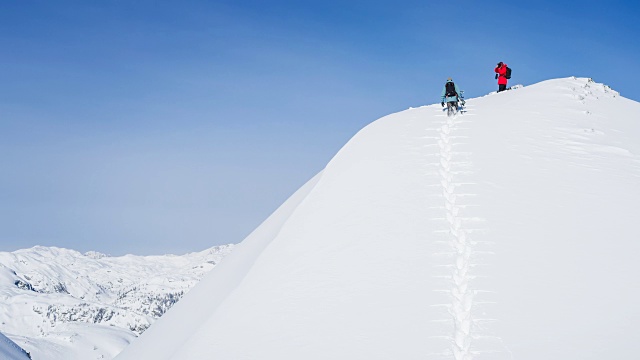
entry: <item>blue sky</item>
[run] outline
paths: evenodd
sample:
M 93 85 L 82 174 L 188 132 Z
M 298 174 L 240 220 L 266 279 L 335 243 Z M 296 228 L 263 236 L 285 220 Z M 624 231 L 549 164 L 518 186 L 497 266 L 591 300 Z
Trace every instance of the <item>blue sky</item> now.
M 450 4 L 420 1 L 142 1 L 59 1 L 3 1 L 0 11 L 0 252 L 41 245 L 100 251 L 115 255 L 177 253 L 201 250 L 214 245 L 239 242 L 309 178 L 319 171 L 360 128 L 381 116 L 408 108 L 438 102 L 444 80 L 451 75 L 468 97 L 480 96 L 497 89 L 492 68 L 501 60 L 513 67 L 512 84 L 530 84 L 554 77 L 586 76 L 609 85 L 626 97 L 640 101 L 636 67 L 640 60 L 638 13 L 640 5 L 629 1 L 551 1 L 495 3 L 460 1 Z

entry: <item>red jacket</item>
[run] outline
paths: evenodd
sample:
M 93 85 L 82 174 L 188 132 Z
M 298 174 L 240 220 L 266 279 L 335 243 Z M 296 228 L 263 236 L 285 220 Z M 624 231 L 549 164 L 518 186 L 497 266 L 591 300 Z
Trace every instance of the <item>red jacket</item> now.
M 504 64 L 500 67 L 496 67 L 494 70 L 495 72 L 499 74 L 498 81 L 498 85 L 506 85 L 508 80 L 507 81 L 506 74 L 507 64 Z

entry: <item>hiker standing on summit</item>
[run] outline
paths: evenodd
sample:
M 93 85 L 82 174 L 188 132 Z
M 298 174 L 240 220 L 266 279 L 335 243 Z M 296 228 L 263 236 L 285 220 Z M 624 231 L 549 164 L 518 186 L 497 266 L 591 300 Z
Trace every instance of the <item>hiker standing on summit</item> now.
M 494 70 L 496 73 L 496 77 L 498 80 L 498 84 L 499 86 L 498 93 L 507 89 L 507 84 L 509 77 L 510 79 L 510 74 L 507 73 L 508 69 L 507 65 L 502 62 L 499 62 Z

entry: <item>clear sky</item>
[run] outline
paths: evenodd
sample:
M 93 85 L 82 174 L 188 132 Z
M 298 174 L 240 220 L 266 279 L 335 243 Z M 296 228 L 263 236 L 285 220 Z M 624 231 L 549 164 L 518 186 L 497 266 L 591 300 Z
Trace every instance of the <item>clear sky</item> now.
M 584 76 L 606 84 L 632 100 L 640 100 L 637 66 L 640 62 L 640 4 L 634 1 L 431 2 L 427 1 L 229 1 L 123 1 L 27 1 L 7 0 L 0 5 L 0 252 L 39 245 L 66 247 L 82 251 L 95 250 L 115 255 L 127 253 L 144 254 L 183 253 L 242 240 L 300 186 L 318 172 L 359 129 L 379 117 L 411 107 L 437 103 L 445 79 L 451 75 L 468 97 L 481 96 L 497 88 L 492 67 L 504 60 L 513 70 L 512 84 L 530 84 L 555 77 Z

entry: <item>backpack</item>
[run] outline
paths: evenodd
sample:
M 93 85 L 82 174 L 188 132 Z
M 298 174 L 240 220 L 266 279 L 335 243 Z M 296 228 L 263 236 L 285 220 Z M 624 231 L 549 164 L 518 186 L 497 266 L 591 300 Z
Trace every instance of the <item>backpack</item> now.
M 453 82 L 447 82 L 445 85 L 445 93 L 446 97 L 450 97 L 457 96 L 457 92 L 455 90 L 455 86 Z
M 506 79 L 510 79 L 511 77 L 511 72 L 512 72 L 511 68 L 507 67 L 506 70 L 505 77 Z

